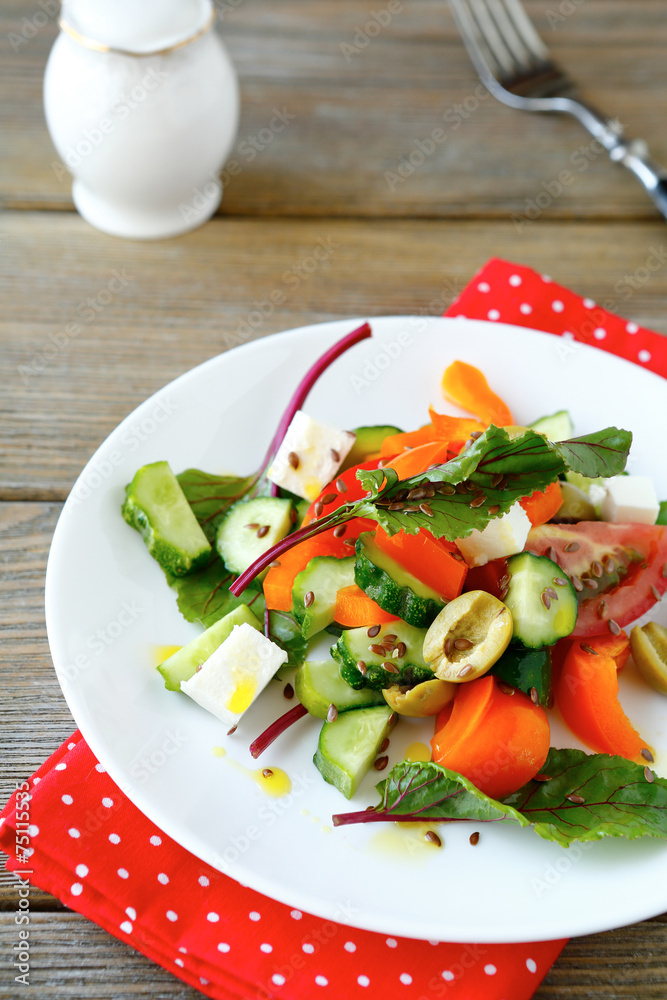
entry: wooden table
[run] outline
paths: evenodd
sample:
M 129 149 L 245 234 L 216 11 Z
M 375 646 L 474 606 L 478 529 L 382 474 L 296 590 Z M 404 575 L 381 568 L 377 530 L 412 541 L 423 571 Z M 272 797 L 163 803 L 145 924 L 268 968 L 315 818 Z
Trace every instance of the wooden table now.
M 221 215 L 189 236 L 162 242 L 132 243 L 95 232 L 73 212 L 69 186 L 45 130 L 41 101 L 41 76 L 57 27 L 39 4 L 5 0 L 0 3 L 1 80 L 0 218 L 0 533 L 3 646 L 0 772 L 2 799 L 73 731 L 73 723 L 52 669 L 44 625 L 44 572 L 51 535 L 61 506 L 82 466 L 115 425 L 145 397 L 185 370 L 233 345 L 246 315 L 278 287 L 287 301 L 256 330 L 257 337 L 305 323 L 339 317 L 443 310 L 485 260 L 493 254 L 528 263 L 597 301 L 612 300 L 618 312 L 667 334 L 667 269 L 664 265 L 665 226 L 635 181 L 607 161 L 573 121 L 521 114 L 500 106 L 479 87 L 443 0 L 404 0 L 377 36 L 364 27 L 383 4 L 348 0 L 220 0 L 221 26 L 242 81 L 243 111 L 237 148 L 232 155 L 243 167 L 227 186 Z M 666 163 L 667 70 L 665 6 L 652 0 L 529 0 L 531 15 L 561 62 L 576 75 L 589 98 L 620 117 L 633 134 L 650 138 L 655 156 Z M 32 892 L 32 994 L 42 998 L 196 997 L 194 992 L 45 893 Z M 538 992 L 538 998 L 664 997 L 667 993 L 667 919 L 666 915 L 632 927 L 571 941 Z M 284 273 L 309 254 L 319 239 L 331 240 L 335 252 L 297 288 L 285 286 Z M 0 887 L 0 962 L 7 963 L 15 927 L 16 889 Z M 411 175 L 397 182 L 389 176 L 436 127 L 447 136 Z M 116 270 L 127 276 L 124 288 L 101 306 L 99 296 Z M 274 107 L 287 112 L 289 124 L 266 140 Z M 19 995 L 5 966 L 0 997 Z M 564 169 L 573 177 L 560 194 L 552 183 Z M 546 190 L 551 198 L 532 220 L 534 199 Z M 79 320 L 76 338 L 62 339 L 66 326 Z M 250 159 L 248 141 L 262 130 L 255 156 Z M 656 252 L 662 263 L 649 273 L 645 263 Z M 85 304 L 91 297 L 97 303 L 92 320 Z

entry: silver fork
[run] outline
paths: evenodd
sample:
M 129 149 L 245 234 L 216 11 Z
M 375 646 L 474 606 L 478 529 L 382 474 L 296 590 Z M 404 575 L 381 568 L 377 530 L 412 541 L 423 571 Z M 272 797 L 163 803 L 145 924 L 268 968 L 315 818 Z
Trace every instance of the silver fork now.
M 535 111 L 552 111 L 570 113 L 602 144 L 613 161 L 626 167 L 638 178 L 662 214 L 667 217 L 667 171 L 653 160 L 644 141 L 626 137 L 618 120 L 608 118 L 580 98 L 576 86 L 554 61 L 519 0 L 449 0 L 457 25 L 472 61 L 482 82 L 497 99 L 514 108 Z

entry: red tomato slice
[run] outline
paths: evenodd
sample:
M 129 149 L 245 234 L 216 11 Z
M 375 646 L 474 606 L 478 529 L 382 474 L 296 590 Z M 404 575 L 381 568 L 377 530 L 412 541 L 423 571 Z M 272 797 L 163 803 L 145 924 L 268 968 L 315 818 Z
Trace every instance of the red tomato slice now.
M 572 637 L 588 637 L 604 632 L 606 622 L 612 620 L 624 628 L 649 610 L 667 590 L 667 527 L 658 525 L 622 524 L 590 521 L 569 525 L 547 524 L 531 529 L 525 548 L 539 555 L 551 555 L 573 581 L 579 597 L 578 619 Z

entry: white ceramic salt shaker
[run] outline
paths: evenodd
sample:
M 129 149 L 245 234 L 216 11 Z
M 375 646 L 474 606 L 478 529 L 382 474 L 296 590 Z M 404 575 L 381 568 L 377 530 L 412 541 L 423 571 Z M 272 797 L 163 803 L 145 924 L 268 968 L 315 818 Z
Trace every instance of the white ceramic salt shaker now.
M 236 74 L 225 49 L 213 26 L 216 11 L 211 0 L 65 0 L 62 5 L 61 30 L 50 55 L 45 74 L 44 97 L 48 128 L 61 160 L 74 176 L 72 195 L 80 214 L 95 227 L 112 235 L 142 239 L 167 237 L 193 229 L 211 216 L 218 206 L 223 192 L 218 175 L 233 143 L 238 125 L 239 100 Z

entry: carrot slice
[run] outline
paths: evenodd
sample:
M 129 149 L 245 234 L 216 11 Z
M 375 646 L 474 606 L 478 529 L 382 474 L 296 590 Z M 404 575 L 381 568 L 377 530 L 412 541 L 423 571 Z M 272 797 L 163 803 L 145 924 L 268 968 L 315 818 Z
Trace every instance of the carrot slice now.
M 628 719 L 618 699 L 619 688 L 616 662 L 612 656 L 602 652 L 591 653 L 585 650 L 580 642 L 572 642 L 562 667 L 556 689 L 556 703 L 567 725 L 575 736 L 595 752 L 622 756 L 640 763 L 646 763 L 640 751 L 648 746 Z M 590 645 L 594 648 L 594 637 Z
M 403 432 L 386 437 L 382 443 L 380 453 L 382 458 L 400 454 L 407 448 L 414 448 L 420 445 L 429 443 L 435 440 L 434 430 L 430 423 L 416 430 L 409 432 Z
M 377 526 L 375 540 L 379 548 L 385 552 L 401 566 L 439 594 L 446 600 L 451 600 L 458 596 L 462 591 L 468 568 L 464 561 L 456 558 L 456 547 L 451 543 L 436 538 L 422 528 L 418 534 L 409 534 L 403 531 L 390 536 Z
M 475 367 L 460 361 L 455 361 L 444 372 L 442 383 L 444 395 L 450 401 L 478 417 L 481 422 L 487 425 L 492 423 L 498 426 L 514 425 L 514 421 L 509 407 L 491 390 L 483 373 Z
M 553 482 L 543 491 L 536 491 L 529 496 L 522 498 L 519 502 L 531 521 L 531 526 L 537 526 L 548 522 L 557 512 L 562 504 L 562 492 L 559 482 Z
M 386 464 L 398 474 L 400 479 L 406 479 L 425 471 L 432 465 L 447 462 L 448 446 L 446 442 L 437 441 L 418 446 L 409 451 L 399 455 Z
M 462 442 L 468 439 L 473 432 L 483 432 L 487 426 L 471 418 L 457 417 L 445 414 L 439 414 L 430 406 L 429 411 L 436 439 L 452 442 Z
M 351 555 L 353 551 L 350 547 L 344 545 L 344 538 L 334 538 L 333 529 L 299 543 L 283 553 L 277 561 L 278 565 L 270 567 L 263 582 L 263 589 L 267 607 L 273 610 L 290 611 L 292 607 L 292 590 L 296 576 L 304 569 L 315 556 L 334 556 L 341 558 Z
M 615 635 L 610 632 L 596 636 L 591 637 L 586 640 L 587 644 L 597 651 L 597 653 L 609 655 L 615 660 L 617 672 L 622 670 L 630 656 L 630 641 L 629 637 L 625 631 L 621 630 L 619 634 Z
M 348 627 L 357 627 L 388 623 L 399 619 L 385 611 L 362 590 L 354 584 L 340 589 L 336 595 L 335 614 L 335 620 L 338 624 Z
M 436 718 L 435 734 L 431 742 L 434 761 L 465 776 L 486 794 L 494 798 L 502 798 L 517 790 L 537 774 L 547 758 L 550 742 L 550 729 L 546 711 L 516 689 L 510 697 L 502 691 L 495 677 L 487 674 L 479 679 L 461 684 L 448 720 L 445 713 Z

